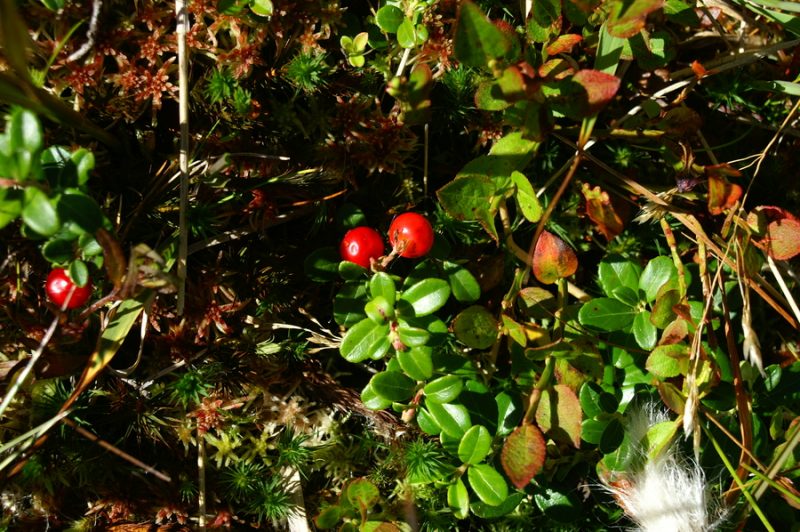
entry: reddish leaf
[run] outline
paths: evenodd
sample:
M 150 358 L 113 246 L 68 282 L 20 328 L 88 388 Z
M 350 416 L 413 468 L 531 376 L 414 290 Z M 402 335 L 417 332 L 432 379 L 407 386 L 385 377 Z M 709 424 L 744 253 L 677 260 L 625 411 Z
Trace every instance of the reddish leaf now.
M 621 217 L 617 212 L 607 192 L 602 190 L 597 186 L 591 188 L 589 184 L 583 183 L 582 192 L 586 201 L 586 212 L 588 216 L 605 237 L 609 241 L 622 232 L 624 228 L 624 223 Z
M 613 99 L 619 89 L 620 83 L 620 79 L 610 74 L 596 70 L 589 69 L 585 69 L 577 72 L 572 79 L 583 87 L 587 94 L 588 108 L 589 114 L 594 114 L 598 112 Z
M 792 218 L 786 218 L 770 222 L 767 227 L 766 236 L 754 242 L 767 252 L 772 258 L 780 260 L 788 260 L 800 253 L 800 221 Z
M 504 471 L 517 489 L 523 489 L 535 475 L 539 473 L 544 466 L 546 451 L 546 445 L 541 431 L 533 425 L 523 425 L 512 432 L 505 441 L 501 454 L 501 460 Z
M 648 15 L 662 7 L 664 0 L 611 0 L 605 3 L 609 6 L 609 16 L 607 22 L 608 33 L 615 37 L 626 38 L 632 37 L 640 32 L 644 27 Z
M 573 47 L 582 41 L 583 37 L 576 34 L 565 34 L 559 36 L 555 41 L 546 47 L 547 54 L 551 56 L 561 53 L 570 53 Z
M 733 207 L 741 197 L 743 192 L 739 185 L 731 183 L 723 176 L 713 174 L 709 174 L 708 179 L 708 206 L 709 212 L 713 215 L 718 215 L 723 213 L 724 211 Z
M 538 424 L 553 439 L 571 442 L 575 447 L 579 449 L 581 439 L 582 411 L 578 397 L 572 389 L 565 385 L 557 384 L 542 394 L 535 416 Z
M 700 79 L 708 75 L 708 72 L 702 64 L 696 60 L 692 62 L 690 66 L 696 77 Z
M 567 277 L 575 273 L 578 266 L 578 261 L 574 251 L 562 240 L 548 231 L 544 231 L 537 242 L 533 258 L 532 270 L 537 280 L 544 284 L 553 284 L 559 279 Z
M 559 80 L 571 75 L 575 72 L 569 62 L 561 58 L 555 58 L 547 61 L 539 67 L 538 72 L 539 76 L 543 78 L 547 78 Z

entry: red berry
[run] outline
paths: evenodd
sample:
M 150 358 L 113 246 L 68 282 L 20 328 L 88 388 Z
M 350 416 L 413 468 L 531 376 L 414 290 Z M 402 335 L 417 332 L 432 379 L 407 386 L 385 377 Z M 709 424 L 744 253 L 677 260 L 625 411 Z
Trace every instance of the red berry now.
M 63 268 L 56 268 L 51 271 L 47 278 L 45 287 L 47 295 L 50 301 L 59 307 L 63 306 L 74 285 L 75 288 L 66 306 L 67 309 L 73 309 L 84 305 L 90 297 L 92 292 L 92 284 L 90 279 L 85 286 L 81 287 L 76 286 Z
M 340 254 L 343 260 L 349 261 L 357 264 L 365 268 L 370 268 L 370 259 L 381 257 L 384 253 L 384 243 L 382 237 L 377 231 L 369 227 L 361 226 L 350 230 L 346 233 L 340 244 Z
M 396 217 L 392 222 L 389 229 L 389 240 L 394 250 L 398 252 L 400 256 L 408 258 L 418 258 L 427 254 L 433 246 L 434 233 L 431 225 L 425 217 L 419 214 L 411 212 L 407 212 Z

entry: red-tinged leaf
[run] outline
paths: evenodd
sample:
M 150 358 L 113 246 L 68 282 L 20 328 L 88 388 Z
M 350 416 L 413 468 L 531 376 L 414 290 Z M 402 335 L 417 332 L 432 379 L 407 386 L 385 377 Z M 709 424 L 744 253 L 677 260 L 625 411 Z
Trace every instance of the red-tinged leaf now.
M 708 75 L 708 71 L 699 61 L 695 60 L 691 64 L 690 66 L 696 77 L 700 79 Z
M 777 220 L 769 223 L 765 237 L 754 242 L 763 249 L 773 258 L 779 260 L 788 260 L 800 253 L 800 221 L 790 218 L 786 218 L 782 220 Z
M 539 67 L 538 72 L 539 76 L 543 78 L 548 78 L 558 80 L 563 79 L 574 74 L 575 71 L 570 64 L 565 59 L 559 58 L 555 58 L 547 61 Z
M 581 439 L 582 420 L 582 411 L 579 399 L 573 390 L 564 384 L 558 384 L 543 392 L 535 415 L 537 423 L 542 430 L 548 434 L 553 440 L 571 442 L 575 448 L 579 448 Z
M 609 7 L 609 16 L 607 20 L 607 28 L 610 35 L 623 39 L 631 37 L 637 34 L 644 28 L 647 16 L 651 13 L 661 8 L 664 4 L 664 0 L 610 0 L 607 4 Z
M 551 284 L 560 279 L 574 274 L 578 266 L 578 261 L 575 252 L 562 240 L 548 231 L 544 231 L 537 242 L 532 262 L 533 272 L 538 281 L 544 284 Z
M 562 53 L 570 53 L 573 47 L 583 40 L 582 36 L 575 34 L 565 34 L 559 36 L 554 42 L 548 45 L 545 49 L 548 55 L 553 56 Z
M 514 485 L 519 489 L 525 488 L 532 478 L 541 471 L 544 465 L 546 453 L 546 445 L 542 433 L 535 425 L 523 425 L 512 432 L 505 441 L 501 454 L 501 460 L 504 471 Z
M 589 184 L 583 183 L 582 192 L 586 202 L 586 212 L 599 231 L 601 231 L 608 241 L 611 240 L 622 232 L 624 228 L 624 223 L 622 217 L 617 212 L 607 192 L 602 190 L 598 185 L 592 188 Z
M 595 114 L 611 101 L 618 91 L 620 84 L 620 79 L 610 74 L 596 70 L 589 69 L 585 69 L 577 72 L 573 77 L 573 81 L 581 85 L 586 92 L 589 114 Z
M 741 186 L 729 182 L 725 177 L 714 174 L 709 174 L 708 179 L 708 210 L 713 215 L 718 215 L 733 207 L 741 197 L 743 192 Z
M 501 76 L 497 81 L 495 86 L 499 91 L 499 95 L 493 92 L 492 96 L 503 99 L 510 102 L 518 100 L 525 97 L 526 91 L 526 82 L 522 74 L 518 68 L 514 66 L 510 66 L 504 70 Z

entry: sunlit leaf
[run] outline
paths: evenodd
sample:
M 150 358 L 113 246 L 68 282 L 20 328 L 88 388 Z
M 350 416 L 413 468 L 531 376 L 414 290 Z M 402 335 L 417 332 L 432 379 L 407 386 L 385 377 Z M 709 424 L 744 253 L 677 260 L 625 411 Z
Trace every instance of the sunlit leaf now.
M 513 431 L 505 441 L 501 454 L 501 459 L 504 471 L 517 489 L 524 489 L 533 477 L 543 469 L 546 453 L 546 445 L 541 431 L 535 426 L 526 424 Z
M 578 266 L 578 261 L 574 251 L 562 239 L 547 231 L 543 231 L 537 242 L 532 260 L 533 272 L 537 280 L 544 284 L 550 284 L 574 274 Z

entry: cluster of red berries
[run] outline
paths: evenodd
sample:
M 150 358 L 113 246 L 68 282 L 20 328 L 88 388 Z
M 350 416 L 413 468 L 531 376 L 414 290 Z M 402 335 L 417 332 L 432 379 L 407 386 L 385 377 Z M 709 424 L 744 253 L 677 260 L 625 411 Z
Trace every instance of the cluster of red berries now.
M 434 233 L 430 222 L 422 215 L 410 211 L 394 218 L 389 228 L 388 237 L 394 254 L 407 258 L 418 258 L 427 254 L 433 245 Z M 383 256 L 385 248 L 383 238 L 375 229 L 365 226 L 360 226 L 348 231 L 340 243 L 340 253 L 343 260 L 352 262 L 366 268 L 370 267 L 371 260 Z

